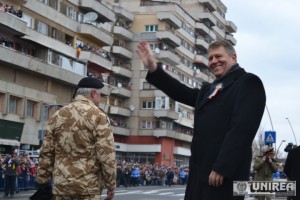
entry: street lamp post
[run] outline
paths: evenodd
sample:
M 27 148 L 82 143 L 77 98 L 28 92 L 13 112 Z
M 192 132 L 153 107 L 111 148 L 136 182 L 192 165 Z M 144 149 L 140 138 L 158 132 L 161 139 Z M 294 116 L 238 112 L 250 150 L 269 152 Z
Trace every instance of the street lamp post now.
M 276 151 L 276 157 L 275 157 L 277 161 L 278 155 L 278 153 L 281 146 L 283 142 L 286 142 L 286 140 L 282 140 L 277 150 Z
M 292 126 L 290 122 L 289 118 L 286 118 L 289 124 L 291 129 L 294 136 L 295 142 L 297 146 L 297 142 L 295 134 Z

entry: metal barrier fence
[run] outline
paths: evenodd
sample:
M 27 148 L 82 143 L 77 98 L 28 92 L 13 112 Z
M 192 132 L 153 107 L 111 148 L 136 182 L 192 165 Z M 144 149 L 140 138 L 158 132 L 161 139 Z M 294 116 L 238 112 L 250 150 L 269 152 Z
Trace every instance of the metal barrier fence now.
M 29 190 L 36 189 L 36 187 L 35 176 L 24 174 L 24 175 L 22 174 L 16 177 L 16 191 Z M 1 175 L 0 180 L 0 191 L 4 191 L 5 180 L 4 176 Z

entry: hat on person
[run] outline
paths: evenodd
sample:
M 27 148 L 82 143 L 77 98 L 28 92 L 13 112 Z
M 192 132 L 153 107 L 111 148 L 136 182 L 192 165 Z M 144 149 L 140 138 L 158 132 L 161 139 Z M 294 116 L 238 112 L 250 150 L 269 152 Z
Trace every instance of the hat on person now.
M 99 79 L 88 76 L 89 77 L 86 77 L 80 80 L 77 86 L 77 88 L 91 88 L 100 89 L 104 87 L 104 85 L 100 79 L 99 81 Z
M 75 90 L 73 97 L 74 98 L 78 89 L 81 88 L 91 88 L 100 89 L 104 87 L 104 85 L 102 81 L 96 78 L 94 78 L 90 76 L 83 78 L 78 82 L 77 87 Z
M 265 155 L 269 153 L 274 152 L 274 148 L 272 147 L 267 147 L 264 152 L 264 156 Z

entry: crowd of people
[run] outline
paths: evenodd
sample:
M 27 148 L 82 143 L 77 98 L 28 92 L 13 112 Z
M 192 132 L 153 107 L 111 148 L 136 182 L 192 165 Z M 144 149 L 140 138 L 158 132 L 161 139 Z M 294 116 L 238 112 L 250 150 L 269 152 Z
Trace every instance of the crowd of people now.
M 159 185 L 163 186 L 168 184 L 170 186 L 176 184 L 186 184 L 189 172 L 189 168 L 187 166 L 175 167 L 170 167 L 164 164 L 160 165 L 157 163 L 153 164 L 147 163 L 142 164 L 135 162 L 127 162 L 123 161 L 123 162 L 119 161 L 117 165 L 117 188 L 121 185 L 126 188 L 131 186 L 133 187 L 138 186 Z
M 189 172 L 188 166 L 175 167 L 171 167 L 163 164 L 161 166 L 157 163 L 153 164 L 147 163 L 140 163 L 132 161 L 128 162 L 124 161 L 118 161 L 117 168 L 117 187 L 123 186 L 124 188 L 137 186 L 160 185 L 162 186 L 167 185 L 182 184 L 182 185 L 186 184 Z M 38 158 L 32 158 L 29 154 L 23 155 L 17 155 L 17 152 L 12 154 L 2 154 L 0 161 L 0 190 L 7 191 L 11 192 L 8 189 L 9 183 L 12 187 L 12 183 L 7 180 L 13 176 L 15 180 L 14 182 L 13 193 L 21 190 L 36 189 L 36 185 L 35 180 L 36 172 L 38 165 Z M 14 164 L 8 164 L 10 159 Z
M 5 36 L 0 35 L 0 45 L 1 45 L 5 46 L 9 48 L 13 48 L 14 44 L 14 42 L 8 38 L 3 37 Z
M 21 190 L 35 189 L 36 187 L 35 178 L 38 164 L 38 160 L 36 158 L 32 158 L 29 154 L 25 155 L 18 155 L 15 152 L 11 154 L 2 154 L 0 160 L 0 190 L 4 190 L 4 197 L 8 197 L 9 194 L 12 198 L 15 192 L 19 192 Z
M 19 10 L 14 9 L 14 6 L 5 4 L 4 5 L 1 1 L 0 4 L 0 11 L 6 12 L 16 16 L 20 18 L 22 18 L 23 14 L 22 10 L 19 9 Z

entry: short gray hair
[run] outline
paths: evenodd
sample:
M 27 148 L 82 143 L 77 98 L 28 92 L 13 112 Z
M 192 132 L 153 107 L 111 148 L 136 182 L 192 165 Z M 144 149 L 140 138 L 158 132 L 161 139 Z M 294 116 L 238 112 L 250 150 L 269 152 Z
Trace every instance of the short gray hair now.
M 216 41 L 210 44 L 208 48 L 208 51 L 214 49 L 221 47 L 221 46 L 224 47 L 225 50 L 228 55 L 231 56 L 236 53 L 236 52 L 232 44 L 224 40 L 220 40 Z
M 76 92 L 75 96 L 81 95 L 85 96 L 89 96 L 91 94 L 92 90 L 97 90 L 98 93 L 100 90 L 101 89 L 87 88 L 78 88 Z

